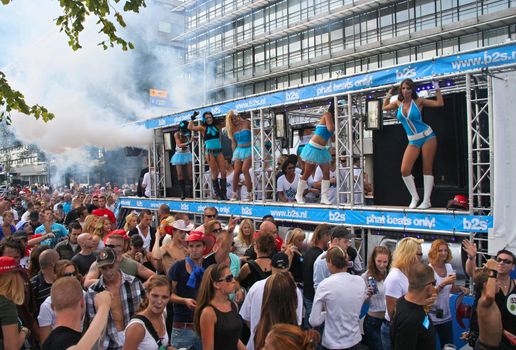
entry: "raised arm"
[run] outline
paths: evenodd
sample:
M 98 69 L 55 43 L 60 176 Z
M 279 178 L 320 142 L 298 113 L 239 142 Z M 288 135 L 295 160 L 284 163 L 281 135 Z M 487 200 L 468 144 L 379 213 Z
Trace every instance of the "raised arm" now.
M 496 288 L 497 283 L 496 272 L 497 267 L 498 263 L 493 259 L 489 259 L 486 263 L 486 267 L 491 271 L 495 271 L 494 275 L 489 277 L 486 284 L 484 291 L 481 297 L 478 302 L 481 307 L 487 308 L 491 306 L 495 302 Z
M 324 115 L 326 127 L 330 132 L 334 132 L 335 130 L 334 118 L 333 115 L 328 112 L 327 111 Z
M 436 98 L 435 100 L 431 99 L 422 99 L 422 106 L 427 107 L 440 107 L 444 106 L 444 102 L 443 97 L 440 90 L 438 80 L 433 80 L 432 83 L 436 93 Z
M 399 102 L 398 100 L 391 102 L 390 101 L 390 100 L 394 93 L 395 89 L 395 87 L 392 87 L 388 92 L 384 99 L 382 109 L 385 111 L 394 110 L 398 108 L 399 106 Z

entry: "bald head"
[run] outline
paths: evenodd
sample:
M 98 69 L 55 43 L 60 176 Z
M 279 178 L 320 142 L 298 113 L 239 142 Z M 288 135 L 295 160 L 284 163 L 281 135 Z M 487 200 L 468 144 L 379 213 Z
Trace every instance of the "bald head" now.
M 262 222 L 259 228 L 260 231 L 266 233 L 274 235 L 278 234 L 277 233 L 277 228 L 275 224 L 269 221 L 265 221 L 263 222 Z
M 47 249 L 40 254 L 39 259 L 40 268 L 43 269 L 53 268 L 54 266 L 60 258 L 58 253 L 53 249 Z
M 83 233 L 78 236 L 77 241 L 79 245 L 79 246 L 83 247 L 84 244 L 88 241 L 92 239 L 94 237 L 89 233 Z

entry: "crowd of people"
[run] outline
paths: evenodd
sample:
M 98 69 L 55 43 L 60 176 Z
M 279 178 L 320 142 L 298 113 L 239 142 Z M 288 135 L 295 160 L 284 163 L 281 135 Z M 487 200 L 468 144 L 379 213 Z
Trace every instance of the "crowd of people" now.
M 372 248 L 365 267 L 354 245 L 354 233 L 344 226 L 318 225 L 311 234 L 298 227 L 282 232 L 272 216 L 266 216 L 259 222 L 231 217 L 226 224 L 220 220 L 216 207 L 205 207 L 202 225 L 196 227 L 186 213 L 174 213 L 163 203 L 156 212 L 142 210 L 117 220 L 107 201 L 109 194 L 99 188 L 92 193 L 66 190 L 63 194 L 21 190 L 14 196 L 1 199 L 0 246 L 0 349 L 34 348 L 47 349 L 192 349 L 197 350 L 296 349 L 431 349 L 453 343 L 451 312 L 449 304 L 450 292 L 470 293 L 466 287 L 458 283 L 449 244 L 440 238 L 433 241 L 425 258 L 421 240 L 410 237 L 401 239 L 393 253 L 383 245 Z M 512 349 L 516 332 L 516 315 L 513 309 L 516 285 L 509 275 L 515 265 L 514 254 L 506 250 L 500 251 L 482 267 L 477 268 L 477 249 L 473 242 L 465 240 L 462 245 L 466 255 L 465 272 L 476 281 L 476 299 L 469 337 L 478 349 Z

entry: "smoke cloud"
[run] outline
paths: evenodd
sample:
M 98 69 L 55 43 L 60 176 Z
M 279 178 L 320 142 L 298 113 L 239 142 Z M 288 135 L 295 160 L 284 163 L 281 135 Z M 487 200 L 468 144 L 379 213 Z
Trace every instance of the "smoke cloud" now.
M 180 70 L 182 61 L 176 50 L 163 43 L 164 35 L 174 36 L 179 33 L 165 33 L 159 31 L 159 26 L 170 24 L 172 29 L 179 30 L 171 13 L 151 2 L 138 14 L 123 14 L 128 27 L 118 34 L 136 44 L 136 49 L 126 52 L 117 47 L 104 50 L 96 44 L 106 39 L 97 33 L 99 28 L 91 19 L 85 24 L 86 28 L 80 37 L 82 48 L 75 52 L 68 47 L 66 34 L 60 32 L 54 20 L 62 13 L 57 1 L 47 0 L 34 1 L 18 0 L 8 5 L 0 7 L 0 70 L 5 72 L 12 87 L 23 92 L 28 104 L 41 103 L 57 116 L 47 124 L 30 116 L 13 113 L 13 131 L 19 141 L 37 146 L 58 164 L 64 173 L 66 166 L 82 164 L 87 166 L 89 153 L 85 151 L 85 147 L 94 146 L 109 150 L 130 146 L 146 148 L 152 141 L 152 132 L 131 121 L 148 118 L 199 105 L 202 101 L 202 90 L 196 86 L 202 79 L 203 71 L 189 81 L 182 78 L 186 74 Z M 166 109 L 149 106 L 148 88 L 168 89 L 172 105 Z

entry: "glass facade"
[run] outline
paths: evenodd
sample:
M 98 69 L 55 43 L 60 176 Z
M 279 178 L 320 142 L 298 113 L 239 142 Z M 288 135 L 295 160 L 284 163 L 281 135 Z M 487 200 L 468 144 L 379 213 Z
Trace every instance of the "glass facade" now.
M 515 10 L 516 0 L 406 0 L 391 2 L 336 0 L 282 0 L 260 7 L 248 0 L 210 0 L 190 8 L 186 12 L 187 40 L 186 63 L 194 63 L 205 59 L 212 63 L 208 66 L 213 70 L 214 79 L 209 90 L 209 103 L 321 80 L 434 57 L 501 43 L 515 39 L 515 19 L 507 21 L 507 16 Z

